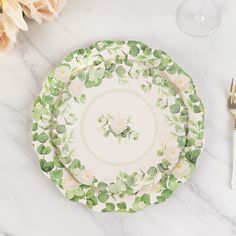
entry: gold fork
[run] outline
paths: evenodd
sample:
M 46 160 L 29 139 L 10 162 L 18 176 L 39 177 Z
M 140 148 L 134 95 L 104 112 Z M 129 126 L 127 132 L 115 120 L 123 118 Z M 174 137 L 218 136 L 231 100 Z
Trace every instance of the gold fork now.
M 228 100 L 228 109 L 231 115 L 233 116 L 234 120 L 233 140 L 233 167 L 232 171 L 231 188 L 234 190 L 236 190 L 236 82 L 232 78 L 230 92 Z

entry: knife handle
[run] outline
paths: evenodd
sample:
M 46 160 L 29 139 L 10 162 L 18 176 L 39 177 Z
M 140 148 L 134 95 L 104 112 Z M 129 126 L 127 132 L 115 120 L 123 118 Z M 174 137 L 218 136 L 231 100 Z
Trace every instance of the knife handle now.
M 233 157 L 232 164 L 233 162 L 232 167 L 232 173 L 231 186 L 232 190 L 236 190 L 236 124 L 235 122 L 235 127 L 233 131 Z

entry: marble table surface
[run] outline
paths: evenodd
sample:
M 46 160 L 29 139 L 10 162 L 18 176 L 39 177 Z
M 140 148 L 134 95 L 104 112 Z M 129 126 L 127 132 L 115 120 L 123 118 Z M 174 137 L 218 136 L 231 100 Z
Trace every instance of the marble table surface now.
M 148 0 L 144 1 L 126 0 L 69 0 L 67 5 L 57 20 L 52 23 L 45 23 L 41 25 L 29 21 L 29 32 L 19 34 L 18 46 L 10 54 L 0 56 L 0 220 L 0 236 L 58 236 L 75 235 L 98 236 L 146 236 L 153 235 L 170 236 L 175 235 L 202 236 L 209 235 L 220 236 L 236 235 L 236 193 L 230 189 L 230 181 L 232 162 L 232 120 L 226 110 L 226 95 L 228 91 L 231 77 L 236 75 L 236 13 L 236 0 L 217 1 L 222 17 L 221 24 L 217 32 L 207 38 L 191 38 L 180 31 L 176 23 L 176 9 L 182 0 Z M 198 160 L 197 168 L 192 178 L 186 184 L 182 185 L 168 201 L 160 205 L 149 207 L 144 211 L 135 214 L 95 213 L 78 204 L 66 200 L 41 172 L 31 144 L 31 112 L 33 100 L 40 90 L 43 81 L 49 71 L 67 54 L 74 49 L 88 46 L 92 42 L 103 39 L 122 40 L 130 39 L 141 40 L 153 48 L 159 48 L 170 54 L 178 64 L 184 68 L 195 80 L 198 92 L 204 102 L 206 111 L 206 137 L 205 148 Z

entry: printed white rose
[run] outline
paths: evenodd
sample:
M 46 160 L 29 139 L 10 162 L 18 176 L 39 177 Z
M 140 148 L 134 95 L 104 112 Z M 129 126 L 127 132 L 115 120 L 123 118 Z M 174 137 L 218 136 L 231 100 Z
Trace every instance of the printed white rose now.
M 66 172 L 64 172 L 62 182 L 63 187 L 65 191 L 68 190 L 70 190 L 78 188 L 79 184 L 73 177 L 72 175 Z
M 160 188 L 162 188 L 159 183 L 160 179 L 161 179 L 162 175 L 161 173 L 157 173 L 155 177 L 155 182 L 144 186 L 141 188 L 137 194 L 137 196 L 142 196 L 142 195 L 147 193 L 149 194 L 153 194 L 151 193 L 156 192 L 160 191 Z
M 118 179 L 115 183 L 109 185 L 109 189 L 112 193 L 119 194 L 123 193 L 124 192 L 126 188 L 125 184 L 122 180 Z
M 81 96 L 84 89 L 84 83 L 77 78 L 72 81 L 71 82 L 68 88 L 72 96 L 76 97 L 80 97 Z
M 168 160 L 171 164 L 171 166 L 175 166 L 177 164 L 179 156 L 179 149 L 175 147 L 168 147 L 165 152 L 165 156 L 164 159 Z
M 183 75 L 180 75 L 171 79 L 172 81 L 178 89 L 185 92 L 186 91 L 188 91 L 190 86 L 189 79 L 187 76 Z
M 181 179 L 182 178 L 186 175 L 188 174 L 189 170 L 189 165 L 186 161 L 180 160 L 173 170 L 172 173 L 177 179 Z
M 152 192 L 156 192 L 157 193 L 163 190 L 163 186 L 159 183 L 160 179 L 157 183 L 153 184 L 152 188 Z
M 89 170 L 83 169 L 85 170 L 81 170 L 76 173 L 75 174 L 76 179 L 81 183 L 87 185 L 93 184 L 92 183 L 94 179 L 94 175 Z
M 111 123 L 110 126 L 112 130 L 115 134 L 119 134 L 121 133 L 127 128 L 127 124 L 125 119 L 121 118 L 114 118 Z
M 65 65 L 60 65 L 62 66 L 57 67 L 54 72 L 54 74 L 55 78 L 64 82 L 66 82 L 69 78 L 71 74 L 70 68 L 69 67 Z

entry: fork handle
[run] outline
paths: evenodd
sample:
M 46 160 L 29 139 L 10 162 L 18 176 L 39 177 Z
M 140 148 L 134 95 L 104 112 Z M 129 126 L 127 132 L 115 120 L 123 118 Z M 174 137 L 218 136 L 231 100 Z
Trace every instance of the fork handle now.
M 235 126 L 233 132 L 233 161 L 232 159 L 233 163 L 232 173 L 231 186 L 232 190 L 236 190 L 236 120 L 235 122 Z

